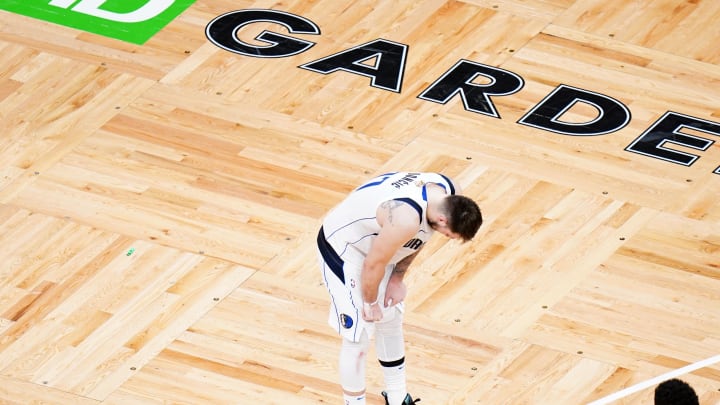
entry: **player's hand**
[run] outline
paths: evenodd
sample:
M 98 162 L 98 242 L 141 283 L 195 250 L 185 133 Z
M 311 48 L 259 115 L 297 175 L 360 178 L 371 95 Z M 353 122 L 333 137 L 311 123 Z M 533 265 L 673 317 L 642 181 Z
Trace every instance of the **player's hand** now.
M 402 281 L 395 281 L 391 278 L 387 286 L 384 301 L 386 308 L 403 302 L 407 294 L 407 289 L 405 283 Z
M 371 303 L 364 303 L 363 306 L 362 316 L 365 321 L 372 322 L 380 321 L 383 316 L 382 309 L 380 306 L 379 302 Z

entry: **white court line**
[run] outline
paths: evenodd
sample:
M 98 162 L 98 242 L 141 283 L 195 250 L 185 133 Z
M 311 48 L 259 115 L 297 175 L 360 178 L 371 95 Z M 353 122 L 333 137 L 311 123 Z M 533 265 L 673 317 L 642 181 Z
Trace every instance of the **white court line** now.
M 718 362 L 720 362 L 720 354 L 712 357 L 693 363 L 681 368 L 674 370 L 651 379 L 641 382 L 588 404 L 589 405 L 605 405 L 652 386 L 654 386 L 666 380 L 672 379 Z

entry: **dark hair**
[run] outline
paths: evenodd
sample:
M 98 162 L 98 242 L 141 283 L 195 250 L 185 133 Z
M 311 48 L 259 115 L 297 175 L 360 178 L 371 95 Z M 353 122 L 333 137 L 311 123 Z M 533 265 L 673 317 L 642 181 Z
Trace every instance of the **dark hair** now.
M 483 221 L 481 211 L 476 202 L 466 196 L 458 195 L 451 195 L 446 197 L 445 202 L 445 208 L 448 218 L 448 226 L 451 231 L 458 234 L 465 241 L 471 240 L 475 236 Z
M 693 388 L 687 383 L 678 379 L 671 379 L 661 383 L 656 387 L 654 395 L 654 405 L 699 405 L 699 400 Z

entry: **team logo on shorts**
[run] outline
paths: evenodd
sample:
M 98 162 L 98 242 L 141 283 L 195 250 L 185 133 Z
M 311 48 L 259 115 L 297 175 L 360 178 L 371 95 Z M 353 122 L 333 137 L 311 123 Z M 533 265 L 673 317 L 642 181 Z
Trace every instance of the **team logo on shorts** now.
M 345 314 L 340 314 L 340 322 L 344 329 L 350 329 L 353 325 L 353 320 L 349 315 Z

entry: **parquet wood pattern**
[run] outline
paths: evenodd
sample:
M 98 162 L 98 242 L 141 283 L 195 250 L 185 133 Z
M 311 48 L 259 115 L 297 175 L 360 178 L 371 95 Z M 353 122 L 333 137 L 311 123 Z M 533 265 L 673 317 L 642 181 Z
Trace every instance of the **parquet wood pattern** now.
M 601 0 L 257 1 L 199 0 L 144 45 L 135 45 L 0 11 L 0 263 L 0 402 L 11 404 L 341 404 L 336 368 L 339 339 L 326 325 L 328 298 L 318 274 L 314 240 L 322 215 L 365 178 L 390 170 L 437 170 L 455 178 L 482 207 L 486 222 L 471 244 L 433 238 L 408 274 L 406 329 L 409 388 L 425 404 L 582 405 L 682 366 L 720 354 L 720 203 L 720 139 L 708 133 L 694 133 L 713 142 L 704 152 L 673 144 L 669 148 L 701 156 L 687 167 L 624 150 L 667 111 L 720 122 L 720 53 L 717 44 L 720 3 L 712 0 Z M 319 36 L 296 36 L 317 43 L 304 53 L 282 58 L 253 58 L 224 51 L 207 40 L 204 27 L 216 16 L 240 9 L 275 9 L 307 18 L 322 28 Z M 601 136 L 567 136 L 517 123 L 560 84 L 596 92 L 621 101 L 632 113 L 628 126 Z M 468 111 L 457 96 L 440 105 L 417 96 L 462 59 L 515 72 L 525 81 L 522 89 L 511 95 L 491 97 L 499 118 Z M 400 92 L 371 87 L 369 77 L 342 71 L 323 75 L 298 66 L 379 38 L 409 45 Z M 703 404 L 720 404 L 720 363 L 680 376 L 695 388 Z M 368 403 L 381 404 L 382 375 L 371 359 L 368 370 Z M 281 25 L 266 23 L 245 26 L 237 35 L 249 43 L 263 29 L 285 32 Z M 578 104 L 562 118 L 580 123 L 592 120 L 598 111 Z M 652 390 L 646 389 L 619 400 L 618 404 L 652 404 Z

